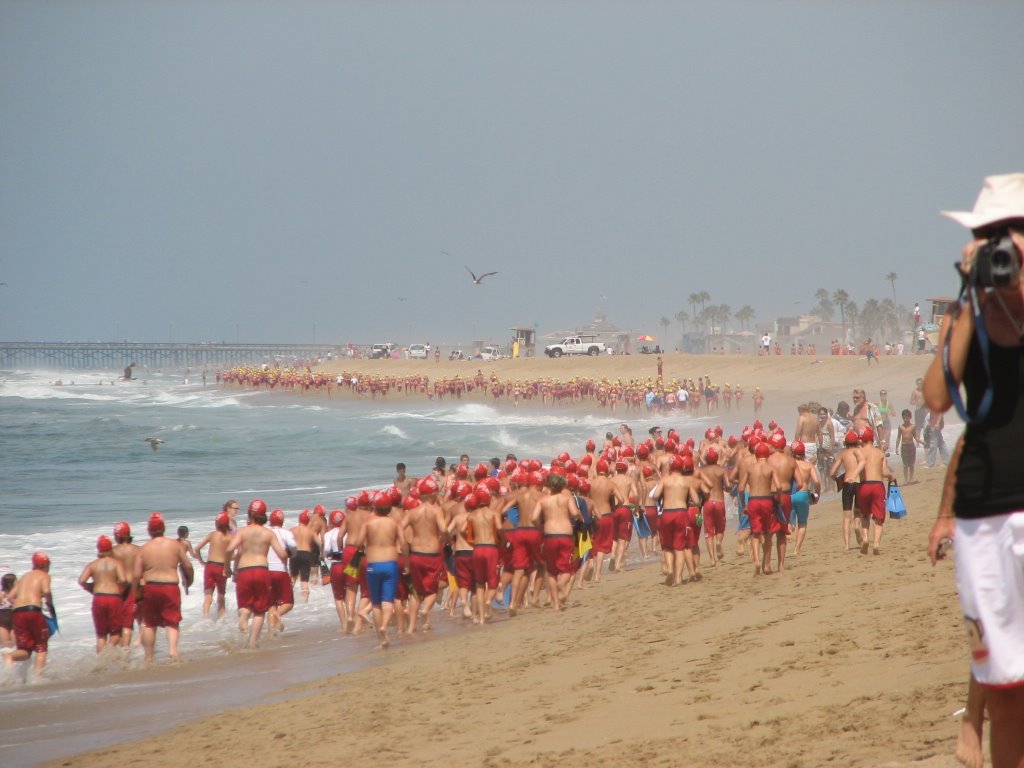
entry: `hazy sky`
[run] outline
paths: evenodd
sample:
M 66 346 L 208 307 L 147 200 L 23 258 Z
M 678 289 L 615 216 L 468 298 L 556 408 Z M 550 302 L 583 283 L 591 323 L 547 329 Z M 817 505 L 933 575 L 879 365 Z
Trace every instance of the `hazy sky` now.
M 541 334 L 587 322 L 599 308 L 619 327 L 660 335 L 659 317 L 690 309 L 688 294 L 706 289 L 715 303 L 755 306 L 760 321 L 809 309 L 817 287 L 845 288 L 855 302 L 892 296 L 885 274 L 895 270 L 900 304 L 956 291 L 952 268 L 966 232 L 938 215 L 939 209 L 970 209 L 987 174 L 1024 170 L 1024 2 L 770 2 L 395 2 L 115 2 L 0 2 L 0 282 L 0 340 L 71 340 L 352 342 L 507 340 L 510 326 L 538 324 Z M 473 286 L 463 266 L 499 274 Z

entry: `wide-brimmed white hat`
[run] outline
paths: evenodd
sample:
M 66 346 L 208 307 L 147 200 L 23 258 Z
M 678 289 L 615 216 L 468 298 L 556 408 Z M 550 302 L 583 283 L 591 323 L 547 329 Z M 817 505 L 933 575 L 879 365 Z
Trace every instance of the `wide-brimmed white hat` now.
M 941 211 L 942 214 L 973 230 L 1001 221 L 1012 219 L 1024 219 L 1024 173 L 1013 173 L 986 177 L 975 204 L 973 211 Z

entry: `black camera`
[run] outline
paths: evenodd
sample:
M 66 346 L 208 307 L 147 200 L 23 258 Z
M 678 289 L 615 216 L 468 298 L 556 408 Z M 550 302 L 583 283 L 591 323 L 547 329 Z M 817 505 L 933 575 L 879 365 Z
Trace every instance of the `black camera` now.
M 978 287 L 1000 287 L 1009 285 L 1020 270 L 1020 264 L 1015 246 L 1008 231 L 1003 231 L 992 236 L 984 243 L 978 247 L 975 260 L 972 264 L 968 277 L 971 283 Z

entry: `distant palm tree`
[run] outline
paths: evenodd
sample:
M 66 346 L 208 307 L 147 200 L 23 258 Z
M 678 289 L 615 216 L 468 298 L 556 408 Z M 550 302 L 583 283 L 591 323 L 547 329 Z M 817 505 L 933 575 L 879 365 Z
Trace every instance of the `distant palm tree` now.
M 668 331 L 669 326 L 670 328 L 671 321 L 668 317 L 662 316 L 659 321 L 664 329 L 664 336 L 667 337 Z M 667 345 L 667 338 L 666 340 L 666 347 Z
M 885 279 L 891 283 L 893 296 L 893 303 L 895 306 L 896 302 L 895 281 L 899 278 L 896 272 L 891 272 L 886 275 Z
M 696 310 L 696 305 L 702 303 L 701 295 L 697 292 L 689 294 L 688 298 L 688 302 L 693 308 L 693 317 L 695 322 L 697 317 Z
M 731 308 L 728 304 L 718 305 L 718 320 L 720 328 L 720 332 L 722 332 L 724 326 L 731 318 L 733 314 Z
M 749 305 L 745 305 L 735 312 L 735 318 L 741 322 L 741 326 L 745 331 L 748 322 L 754 318 L 755 312 L 753 308 Z
M 711 297 L 709 293 L 705 290 L 703 290 L 698 293 L 698 299 L 701 303 L 702 311 L 705 307 L 705 303 L 710 301 Z
M 685 312 L 685 310 L 680 310 L 675 314 L 675 319 L 680 325 L 680 331 L 681 335 L 684 335 L 686 326 L 689 320 L 689 316 Z
M 846 310 L 849 303 L 849 295 L 844 289 L 838 289 L 833 292 L 831 299 L 833 303 L 839 306 L 841 314 L 841 320 L 843 331 L 843 340 L 845 343 L 846 327 Z

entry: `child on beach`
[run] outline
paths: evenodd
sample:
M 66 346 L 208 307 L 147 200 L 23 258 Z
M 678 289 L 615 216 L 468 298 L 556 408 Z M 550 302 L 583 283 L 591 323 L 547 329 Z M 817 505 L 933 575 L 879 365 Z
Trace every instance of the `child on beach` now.
M 190 559 L 199 559 L 195 551 L 192 544 L 189 539 L 189 530 L 187 526 L 179 526 L 177 530 L 177 542 L 183 553 Z M 179 566 L 179 571 L 182 578 L 182 582 L 185 586 L 185 590 L 186 596 L 189 592 L 188 582 L 184 577 L 184 570 Z
M 904 484 L 913 482 L 916 459 L 916 446 L 921 442 L 917 435 L 917 430 L 913 420 L 913 414 L 909 409 L 905 409 L 901 412 L 902 424 L 897 427 L 897 436 L 895 448 L 899 452 L 903 464 Z
M 4 575 L 0 581 L 0 648 L 14 648 L 13 623 L 13 604 L 7 595 L 15 585 L 17 578 L 15 574 L 9 573 Z

